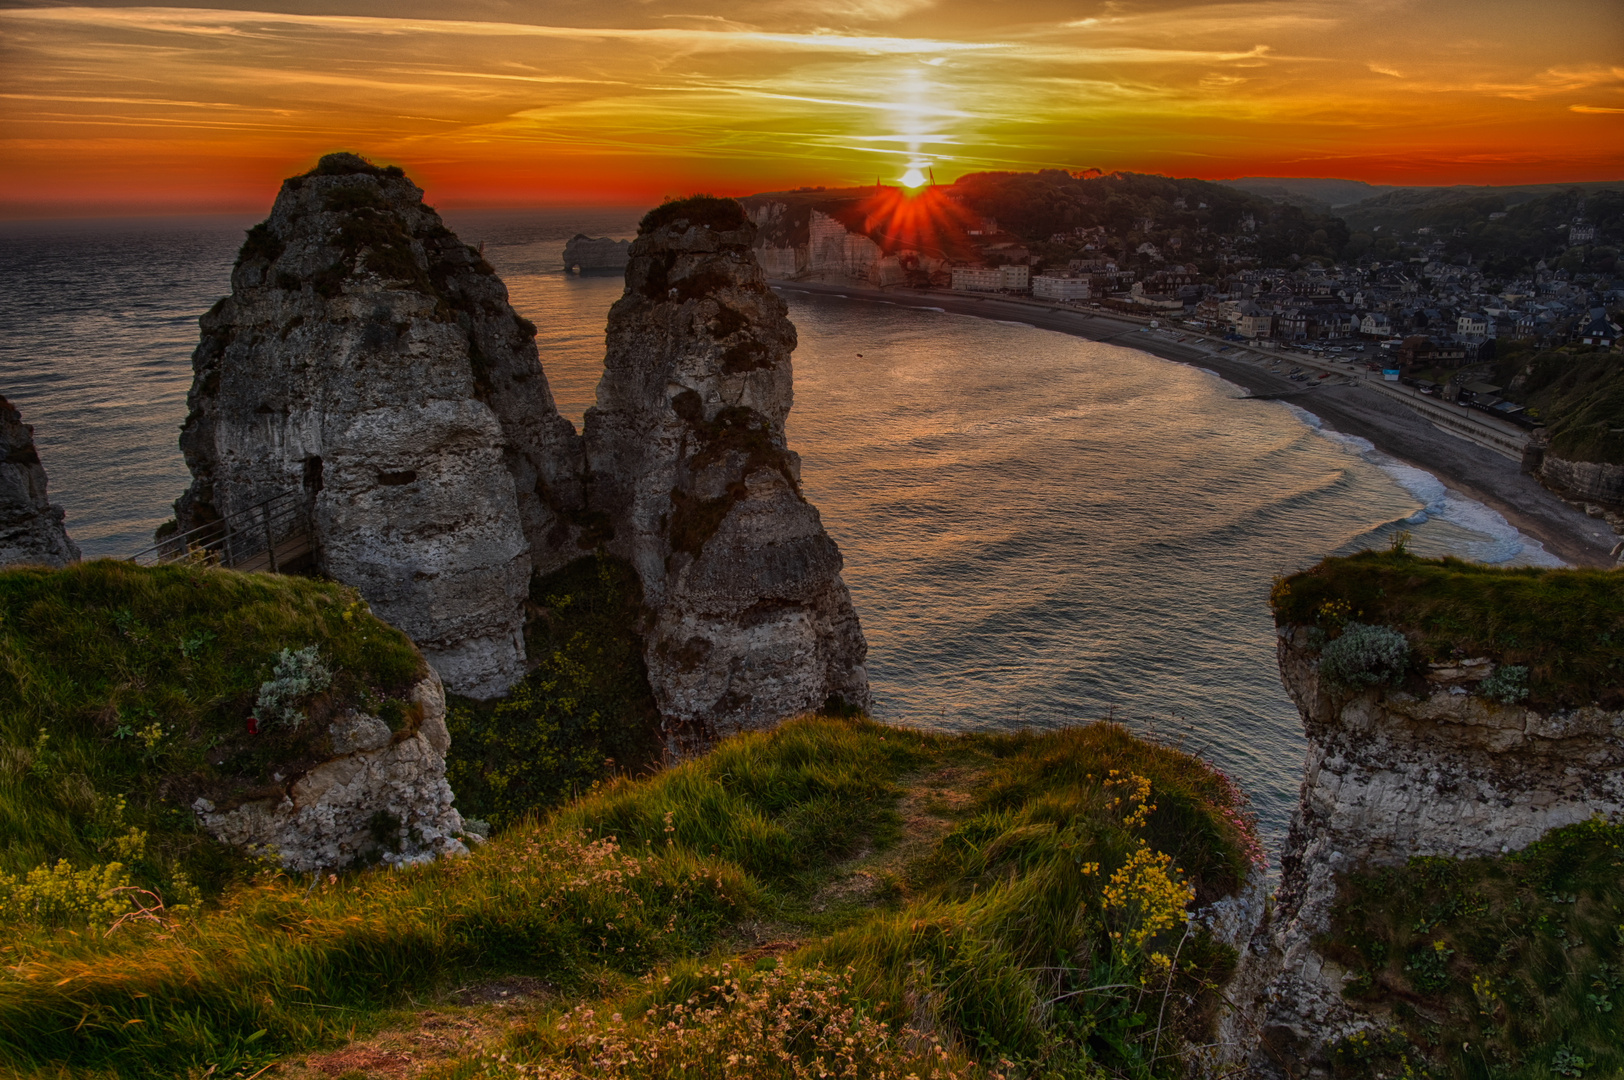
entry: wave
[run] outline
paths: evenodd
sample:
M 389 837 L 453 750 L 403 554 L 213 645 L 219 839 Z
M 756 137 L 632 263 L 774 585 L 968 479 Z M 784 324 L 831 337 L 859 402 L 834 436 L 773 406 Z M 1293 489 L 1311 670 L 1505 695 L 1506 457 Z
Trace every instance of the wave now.
M 1487 564 L 1512 564 L 1562 568 L 1567 563 L 1545 549 L 1541 542 L 1522 533 L 1497 511 L 1450 488 L 1431 473 L 1393 458 L 1377 450 L 1369 440 L 1327 428 L 1318 416 L 1296 405 L 1284 403 L 1291 412 L 1308 427 L 1340 448 L 1374 465 L 1423 504 L 1423 508 L 1397 524 L 1420 525 L 1433 518 L 1446 522 L 1485 538 L 1465 544 L 1469 558 Z

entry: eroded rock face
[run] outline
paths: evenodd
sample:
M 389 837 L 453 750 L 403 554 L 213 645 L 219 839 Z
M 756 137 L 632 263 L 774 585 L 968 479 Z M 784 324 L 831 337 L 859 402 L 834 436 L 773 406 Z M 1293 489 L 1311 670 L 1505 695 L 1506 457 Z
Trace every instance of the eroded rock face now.
M 1283 679 L 1303 718 L 1310 746 L 1301 798 L 1284 851 L 1277 906 L 1272 925 L 1253 941 L 1250 963 L 1267 965 L 1266 990 L 1252 1000 L 1266 1042 L 1250 1058 L 1254 1076 L 1330 1076 L 1326 1047 L 1353 1032 L 1385 1025 L 1341 997 L 1347 971 L 1317 951 L 1315 938 L 1327 931 L 1339 874 L 1363 866 L 1400 864 L 1412 856 L 1482 857 L 1520 850 L 1553 828 L 1624 811 L 1624 713 L 1592 707 L 1551 714 L 1496 702 L 1474 692 L 1494 666 L 1481 659 L 1432 670 L 1426 697 L 1391 689 L 1336 696 L 1322 686 L 1304 628 L 1281 629 L 1279 656 Z
M 423 715 L 416 732 L 398 740 L 380 718 L 356 714 L 337 717 L 328 728 L 335 756 L 293 781 L 280 799 L 254 801 L 222 811 L 203 798 L 192 806 L 203 826 L 219 840 L 239 846 L 273 849 L 285 868 L 301 872 L 339 869 L 370 860 L 402 865 L 444 855 L 466 853 L 463 818 L 452 806 L 453 794 L 445 779 L 445 755 L 451 743 L 446 729 L 444 690 L 433 673 L 414 687 L 409 698 Z
M 765 726 L 838 697 L 853 705 L 868 705 L 864 639 L 841 576 L 842 557 L 799 488 L 799 458 L 787 447 L 784 426 L 793 399 L 790 355 L 797 341 L 783 302 L 767 288 L 751 248 L 755 230 L 732 200 L 693 199 L 651 213 L 632 248 L 625 293 L 610 312 L 606 369 L 584 429 L 590 479 L 589 506 L 613 532 L 607 546 L 638 569 L 655 622 L 645 641 L 650 681 L 668 726 L 700 738 Z
M 320 570 L 359 589 L 378 614 L 411 636 L 453 690 L 478 697 L 499 695 L 523 674 L 522 606 L 533 564 L 546 570 L 569 558 L 570 513 L 582 500 L 579 437 L 556 409 L 534 349 L 534 327 L 516 315 L 494 271 L 447 228 L 398 169 L 379 169 L 352 155 L 336 153 L 310 173 L 285 182 L 268 220 L 252 230 L 232 274 L 232 293 L 204 316 L 181 445 L 195 481 L 175 506 L 182 531 L 291 490 L 304 493 Z
M 63 509 L 49 503 L 47 491 L 47 477 L 34 444 L 32 427 L 22 422 L 20 412 L 0 395 L 0 567 L 23 564 L 61 566 L 79 560 L 80 553 L 65 531 Z
M 1546 453 L 1540 468 L 1540 478 L 1554 489 L 1572 498 L 1617 506 L 1624 506 L 1624 465 L 1566 460 Z

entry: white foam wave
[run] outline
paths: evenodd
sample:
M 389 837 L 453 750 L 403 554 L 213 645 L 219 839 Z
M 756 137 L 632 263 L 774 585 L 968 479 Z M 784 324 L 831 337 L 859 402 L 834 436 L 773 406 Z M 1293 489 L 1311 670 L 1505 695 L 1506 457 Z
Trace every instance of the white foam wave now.
M 1286 402 L 1288 409 L 1307 426 L 1335 445 L 1377 467 L 1423 504 L 1423 508 L 1405 520 L 1404 524 L 1419 525 L 1436 518 L 1483 537 L 1483 541 L 1468 541 L 1461 553 L 1464 557 L 1482 563 L 1560 567 L 1568 564 L 1546 550 L 1541 542 L 1524 534 L 1493 509 L 1450 488 L 1429 472 L 1401 462 L 1377 450 L 1369 440 L 1327 428 L 1317 415 Z

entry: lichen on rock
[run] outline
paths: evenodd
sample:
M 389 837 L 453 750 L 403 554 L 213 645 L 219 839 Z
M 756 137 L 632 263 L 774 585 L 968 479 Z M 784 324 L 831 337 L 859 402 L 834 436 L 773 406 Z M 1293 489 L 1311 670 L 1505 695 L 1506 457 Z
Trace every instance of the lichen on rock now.
M 80 551 L 65 532 L 63 508 L 49 503 L 46 474 L 33 441 L 33 427 L 22 422 L 20 411 L 0 395 L 0 567 L 25 564 L 61 566 L 79 560 Z
M 423 714 L 416 731 L 396 740 L 384 720 L 352 713 L 333 719 L 328 732 L 335 754 L 294 781 L 280 798 L 252 800 L 221 810 L 205 797 L 194 800 L 193 809 L 204 828 L 218 840 L 267 853 L 286 869 L 302 872 L 344 868 L 366 860 L 402 865 L 465 852 L 463 819 L 453 805 L 453 794 L 445 779 L 445 755 L 451 743 L 445 726 L 445 697 L 440 681 L 432 673 L 413 688 L 409 699 Z

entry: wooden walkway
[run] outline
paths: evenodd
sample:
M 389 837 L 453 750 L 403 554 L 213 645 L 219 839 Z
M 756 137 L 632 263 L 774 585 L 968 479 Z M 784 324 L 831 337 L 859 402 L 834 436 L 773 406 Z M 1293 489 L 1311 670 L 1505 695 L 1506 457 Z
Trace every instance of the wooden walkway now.
M 301 492 L 284 492 L 187 531 L 161 538 L 153 545 L 129 556 L 128 560 L 143 566 L 187 560 L 248 572 L 286 573 L 307 568 L 313 561 L 315 553 L 307 506 Z

